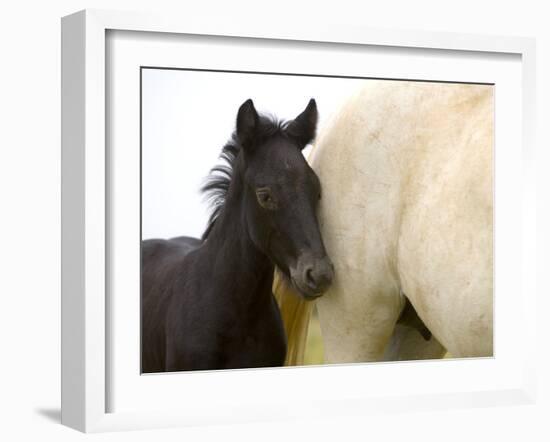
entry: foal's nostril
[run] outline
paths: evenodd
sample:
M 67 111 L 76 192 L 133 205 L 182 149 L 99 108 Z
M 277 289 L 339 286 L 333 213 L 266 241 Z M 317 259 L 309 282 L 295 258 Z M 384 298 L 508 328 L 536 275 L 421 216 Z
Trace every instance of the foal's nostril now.
M 316 287 L 316 282 L 313 276 L 313 267 L 311 266 L 309 267 L 307 267 L 305 271 L 305 280 L 307 284 L 310 288 L 315 289 Z
M 323 292 L 329 286 L 332 281 L 333 275 L 334 273 L 332 263 L 318 262 L 306 266 L 303 275 L 303 279 L 306 285 L 312 290 L 316 292 Z

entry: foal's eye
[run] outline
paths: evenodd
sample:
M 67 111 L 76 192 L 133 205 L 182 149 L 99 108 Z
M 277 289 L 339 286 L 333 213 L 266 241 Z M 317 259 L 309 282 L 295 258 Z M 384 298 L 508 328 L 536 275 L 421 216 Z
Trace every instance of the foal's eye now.
M 275 210 L 277 207 L 275 200 L 269 188 L 263 187 L 265 188 L 259 188 L 256 190 L 256 194 L 258 202 L 263 208 L 270 210 Z

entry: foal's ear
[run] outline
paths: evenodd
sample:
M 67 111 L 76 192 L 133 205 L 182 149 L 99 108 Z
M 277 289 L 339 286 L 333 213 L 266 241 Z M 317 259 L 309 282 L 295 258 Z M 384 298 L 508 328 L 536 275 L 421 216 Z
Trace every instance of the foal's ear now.
M 318 118 L 318 113 L 315 100 L 312 98 L 303 112 L 293 120 L 288 123 L 287 128 L 287 134 L 293 138 L 298 142 L 301 149 L 302 149 L 308 144 L 312 142 L 315 137 Z
M 240 107 L 237 116 L 236 130 L 238 139 L 242 146 L 246 149 L 250 148 L 252 143 L 258 122 L 259 117 L 252 100 L 248 98 Z

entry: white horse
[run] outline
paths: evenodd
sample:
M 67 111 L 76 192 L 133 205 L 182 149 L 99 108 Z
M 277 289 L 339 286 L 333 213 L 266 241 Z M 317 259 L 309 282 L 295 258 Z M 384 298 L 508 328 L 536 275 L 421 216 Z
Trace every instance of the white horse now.
M 493 92 L 492 86 L 391 81 L 368 81 L 365 87 L 345 105 L 321 131 L 309 161 L 323 183 L 319 218 L 325 245 L 335 267 L 335 278 L 332 286 L 317 302 L 327 363 L 439 358 L 447 351 L 454 357 L 491 356 L 493 352 Z M 286 322 L 289 344 L 288 364 L 301 364 L 311 305 L 302 302 L 276 281 L 275 291 Z M 407 298 L 433 337 L 427 341 L 412 327 L 398 322 Z

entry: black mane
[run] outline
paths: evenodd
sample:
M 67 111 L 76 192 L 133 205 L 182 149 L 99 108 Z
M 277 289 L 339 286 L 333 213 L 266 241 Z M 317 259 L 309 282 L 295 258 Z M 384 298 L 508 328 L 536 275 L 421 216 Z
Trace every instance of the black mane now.
M 231 138 L 223 148 L 219 156 L 221 162 L 210 170 L 210 172 L 200 190 L 205 195 L 205 199 L 212 209 L 207 226 L 202 236 L 203 241 L 207 239 L 225 203 L 227 194 L 230 186 L 235 168 L 236 161 L 241 150 L 241 145 L 235 131 Z M 277 134 L 284 134 L 288 122 L 279 120 L 272 116 L 266 115 L 260 115 L 256 141 L 260 142 Z

